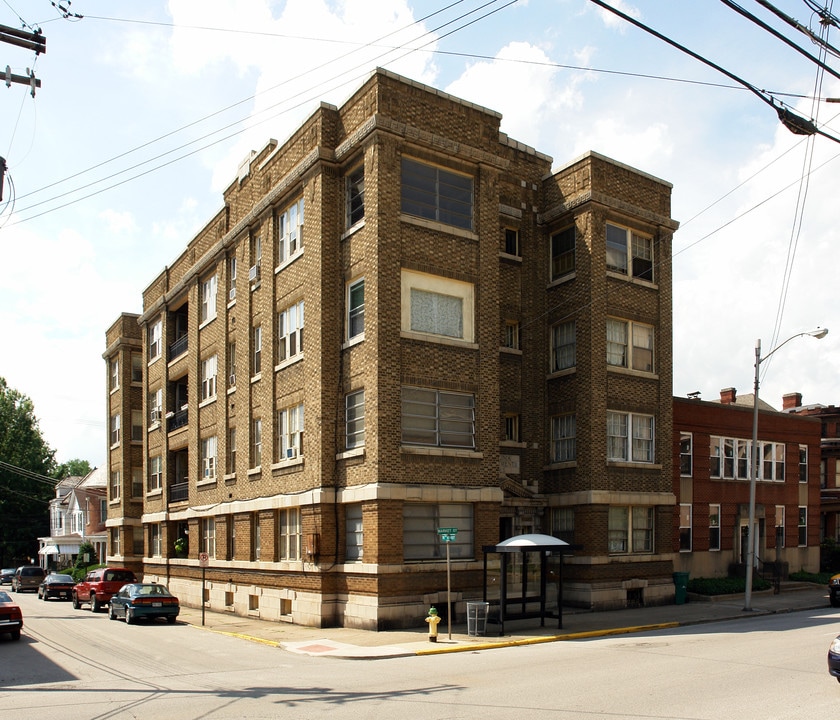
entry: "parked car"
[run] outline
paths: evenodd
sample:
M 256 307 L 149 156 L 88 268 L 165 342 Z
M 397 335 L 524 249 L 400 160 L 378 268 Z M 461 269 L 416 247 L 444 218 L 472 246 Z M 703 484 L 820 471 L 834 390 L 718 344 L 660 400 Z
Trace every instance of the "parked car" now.
M 21 609 L 12 599 L 8 593 L 0 591 L 0 634 L 7 633 L 11 635 L 11 639 L 16 641 L 20 639 L 21 631 L 23 624 L 23 618 Z
M 840 574 L 835 574 L 830 578 L 828 587 L 830 603 L 832 607 L 840 607 Z
M 840 683 L 840 635 L 831 642 L 828 653 L 828 668 L 830 675 L 836 678 Z
M 127 624 L 131 624 L 142 618 L 154 619 L 165 617 L 168 623 L 175 623 L 180 610 L 178 598 L 171 594 L 165 586 L 157 583 L 134 583 L 125 585 L 111 599 L 109 606 L 109 619 L 114 620 L 120 617 L 124 618 Z
M 38 597 L 46 601 L 51 597 L 55 597 L 61 599 L 70 600 L 75 582 L 74 578 L 70 575 L 66 574 L 50 573 L 38 587 Z
M 12 592 L 22 592 L 26 590 L 36 591 L 46 575 L 45 570 L 39 566 L 21 566 L 16 569 L 12 582 Z
M 86 603 L 90 603 L 90 610 L 97 613 L 103 605 L 108 604 L 114 594 L 118 592 L 123 585 L 137 582 L 135 575 L 130 569 L 119 567 L 102 567 L 89 572 L 84 579 L 73 587 L 71 591 L 73 606 L 76 610 Z
M 16 569 L 17 568 L 3 568 L 0 572 L 0 585 L 8 584 L 11 585 Z

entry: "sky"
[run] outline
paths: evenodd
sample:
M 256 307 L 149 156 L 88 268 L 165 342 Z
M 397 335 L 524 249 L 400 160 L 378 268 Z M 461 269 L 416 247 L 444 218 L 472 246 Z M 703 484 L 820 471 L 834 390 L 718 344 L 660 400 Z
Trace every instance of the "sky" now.
M 124 312 L 142 313 L 142 291 L 223 205 L 222 193 L 250 150 L 261 150 L 272 137 L 282 143 L 322 101 L 340 106 L 378 66 L 502 113 L 502 132 L 551 156 L 556 170 L 590 149 L 672 183 L 672 217 L 681 223 L 673 244 L 674 395 L 716 400 L 724 387 L 748 394 L 753 390 L 756 339 L 762 342 L 760 398 L 779 409 L 785 393 L 801 392 L 804 404 L 840 405 L 840 305 L 834 301 L 838 232 L 836 195 L 840 179 L 840 105 L 825 100 L 840 97 L 840 60 L 756 1 L 741 0 L 742 6 L 801 48 L 810 58 L 718 0 L 605 0 L 609 4 L 692 52 L 693 56 L 587 0 L 145 0 L 141 3 L 122 0 L 2 0 L 0 25 L 44 32 L 46 54 L 0 43 L 0 67 L 22 76 L 32 69 L 41 83 L 33 98 L 27 85 L 0 86 L 0 153 L 8 165 L 0 208 L 0 377 L 32 399 L 42 435 L 60 463 L 78 457 L 98 466 L 107 459 L 105 331 Z M 824 0 L 776 0 L 774 5 L 817 36 L 823 29 L 812 9 Z M 799 136 L 782 126 L 772 102 L 812 121 L 822 134 Z M 818 327 L 831 329 L 826 339 L 790 337 Z M 840 30 L 829 25 L 829 51 L 840 46 Z

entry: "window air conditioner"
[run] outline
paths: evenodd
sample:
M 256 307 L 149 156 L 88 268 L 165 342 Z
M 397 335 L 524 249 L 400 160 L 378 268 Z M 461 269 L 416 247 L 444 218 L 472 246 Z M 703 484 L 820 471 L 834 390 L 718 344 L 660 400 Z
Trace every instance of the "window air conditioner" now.
M 236 289 L 235 287 L 231 287 L 229 291 L 229 300 L 231 301 L 235 299 L 236 295 Z
M 249 275 L 249 281 L 254 282 L 260 278 L 260 265 L 255 265 L 250 268 Z
M 236 378 L 235 374 L 231 374 L 229 377 L 229 386 L 235 386 L 236 384 Z
M 286 459 L 293 459 L 297 457 L 298 455 L 298 448 L 294 447 L 291 447 L 286 449 Z
M 156 408 L 152 410 L 151 409 L 150 418 L 152 422 L 156 422 L 160 420 L 161 415 L 161 411 Z

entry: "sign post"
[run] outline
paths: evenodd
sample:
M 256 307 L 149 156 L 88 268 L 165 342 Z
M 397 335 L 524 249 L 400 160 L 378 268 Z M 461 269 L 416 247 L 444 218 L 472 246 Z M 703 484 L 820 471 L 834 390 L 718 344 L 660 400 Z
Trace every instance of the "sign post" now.
M 438 528 L 438 532 L 441 542 L 445 544 L 446 548 L 447 584 L 447 615 L 448 637 L 451 641 L 451 619 L 452 615 L 451 608 L 451 587 L 450 543 L 455 541 L 458 529 L 449 527 L 451 528 Z
M 205 624 L 205 591 L 206 569 L 209 564 L 209 555 L 205 552 L 199 552 L 199 564 L 202 569 L 202 585 L 201 608 L 201 623 L 203 627 Z

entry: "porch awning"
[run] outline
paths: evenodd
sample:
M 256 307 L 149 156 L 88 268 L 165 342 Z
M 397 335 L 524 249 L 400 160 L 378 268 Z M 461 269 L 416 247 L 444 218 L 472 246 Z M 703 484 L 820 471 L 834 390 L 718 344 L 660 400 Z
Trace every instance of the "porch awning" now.
M 46 545 L 38 551 L 38 555 L 50 555 L 59 554 L 59 548 L 55 545 Z

